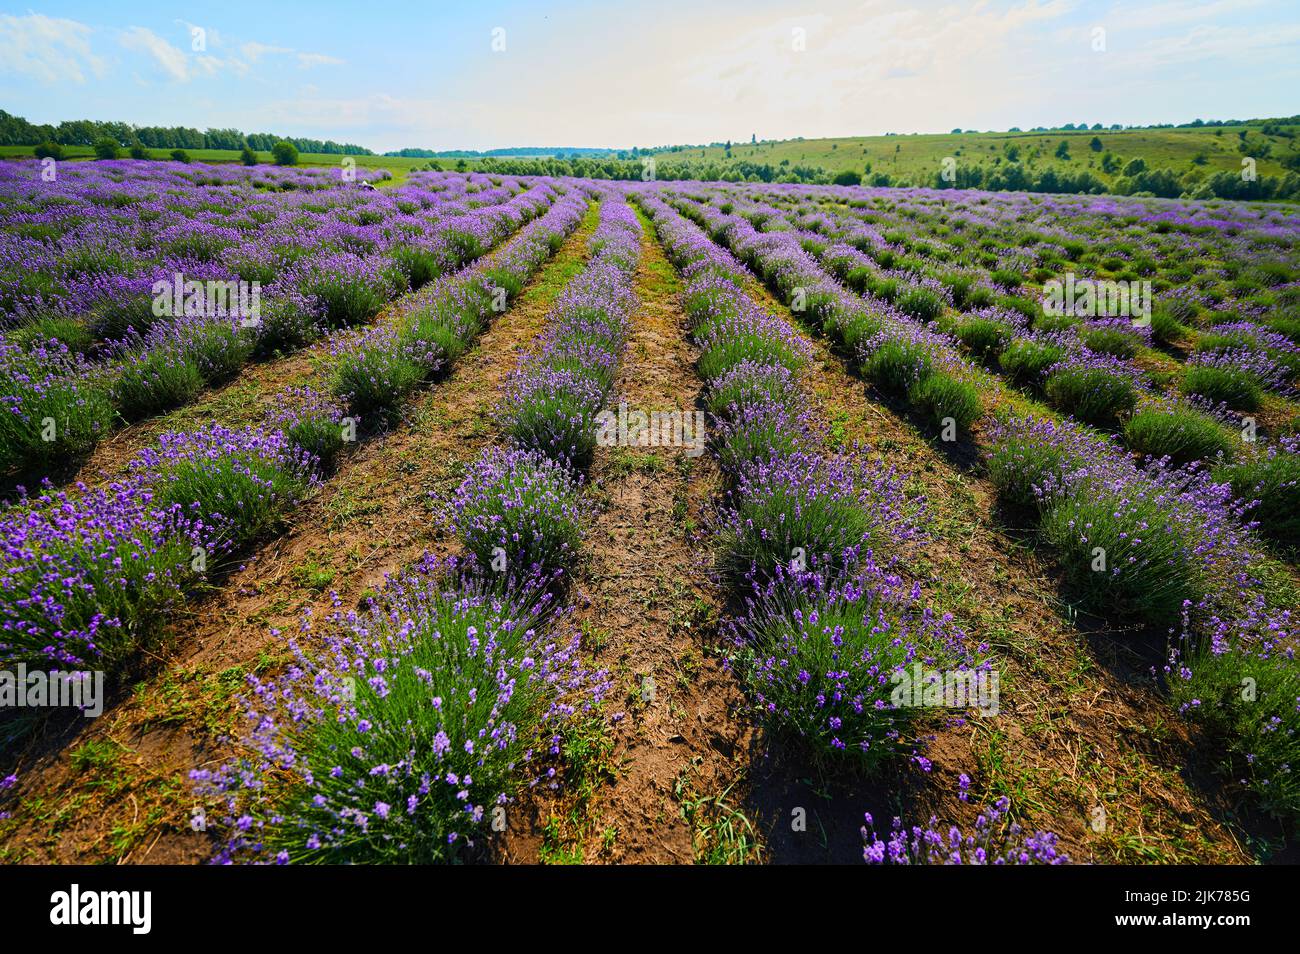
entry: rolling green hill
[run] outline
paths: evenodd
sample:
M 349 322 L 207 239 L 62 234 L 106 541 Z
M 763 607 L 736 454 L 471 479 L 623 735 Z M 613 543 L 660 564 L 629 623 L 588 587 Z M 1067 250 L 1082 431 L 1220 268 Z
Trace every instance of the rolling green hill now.
M 907 179 L 907 185 L 931 184 L 945 158 L 952 157 L 959 167 L 969 164 L 990 168 L 1007 162 L 1018 153 L 1019 162 L 1036 172 L 1049 168 L 1062 172 L 1090 172 L 1106 183 L 1113 183 L 1130 159 L 1142 158 L 1149 169 L 1169 168 L 1180 174 L 1189 170 L 1241 172 L 1243 155 L 1255 157 L 1258 176 L 1286 174 L 1279 159 L 1300 154 L 1300 125 L 1258 125 L 1185 128 L 899 135 L 733 143 L 729 151 L 723 146 L 652 150 L 661 169 L 669 171 L 676 162 L 711 163 L 738 169 L 745 163 L 770 165 L 784 172 L 802 166 L 829 172 L 886 173 L 896 182 Z M 1119 163 L 1109 171 L 1103 167 L 1103 157 L 1109 152 Z M 1058 158 L 1056 154 L 1061 141 L 1068 145 L 1068 158 Z M 1094 137 L 1100 140 L 1100 151 L 1089 147 Z M 1240 151 L 1244 140 L 1248 151 Z

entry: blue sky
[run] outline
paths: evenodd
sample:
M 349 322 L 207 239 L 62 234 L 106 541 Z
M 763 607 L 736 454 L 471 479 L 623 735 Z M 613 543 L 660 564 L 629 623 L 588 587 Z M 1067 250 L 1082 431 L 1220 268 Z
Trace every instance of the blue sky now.
M 21 8 L 0 0 L 0 108 L 43 123 L 73 118 L 118 119 L 136 123 L 236 128 L 356 142 L 381 151 L 404 146 L 482 148 L 516 145 L 628 147 L 725 140 L 985 129 L 1084 122 L 1133 123 L 1300 114 L 1300 7 L 1295 0 L 1028 0 L 778 3 L 761 0 L 662 0 L 536 3 L 464 2 L 292 2 L 152 3 L 56 2 Z

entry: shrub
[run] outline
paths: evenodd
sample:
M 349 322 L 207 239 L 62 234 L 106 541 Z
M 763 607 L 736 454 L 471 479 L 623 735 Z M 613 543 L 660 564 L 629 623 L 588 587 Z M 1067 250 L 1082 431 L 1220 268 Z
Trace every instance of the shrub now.
M 146 334 L 160 319 L 153 313 L 153 296 L 144 290 L 117 296 L 94 307 L 89 318 L 89 326 L 93 335 L 106 341 L 118 341 Z
M 783 401 L 764 399 L 756 402 L 729 406 L 728 417 L 715 434 L 715 440 L 718 459 L 725 472 L 733 476 L 750 466 L 766 461 L 782 458 L 811 447 L 809 428 L 806 418 L 790 408 Z
M 195 363 L 206 383 L 211 385 L 223 382 L 235 376 L 241 369 L 252 353 L 254 341 L 237 322 L 221 318 L 184 324 L 183 337 L 186 357 Z
M 531 577 L 535 571 L 544 574 L 569 568 L 577 556 L 581 540 L 584 508 L 580 496 L 580 481 L 564 466 L 535 451 L 516 449 L 493 449 L 480 456 L 472 465 L 449 506 L 446 520 L 479 565 L 502 575 L 500 581 L 507 584 Z
M 1080 330 L 1080 340 L 1090 351 L 1128 360 L 1136 355 L 1144 343 L 1140 334 L 1123 322 L 1085 324 Z
M 1270 620 L 1254 606 L 1240 623 L 1217 622 L 1215 631 L 1183 642 L 1184 654 L 1171 660 L 1170 695 L 1183 713 L 1200 724 L 1216 744 L 1215 751 L 1222 753 L 1220 768 L 1227 777 L 1241 780 L 1259 799 L 1264 810 L 1292 824 L 1300 815 L 1300 779 L 1294 767 L 1300 763 L 1300 736 L 1294 716 L 1300 695 L 1300 672 L 1287 650 L 1270 644 Z M 1254 690 L 1247 699 L 1243 687 L 1248 685 Z
M 171 159 L 178 162 L 186 164 L 190 163 L 191 161 L 189 154 L 183 149 L 173 149 L 169 154 Z
M 798 404 L 798 385 L 794 374 L 782 365 L 759 364 L 751 362 L 742 362 L 710 383 L 705 396 L 705 407 L 712 414 L 719 417 L 730 414 L 733 408 L 741 408 L 762 403 L 783 403 L 788 407 L 793 403 Z
M 950 418 L 959 431 L 968 432 L 971 425 L 983 414 L 983 403 L 979 389 L 970 381 L 963 380 L 947 372 L 936 372 L 923 379 L 909 391 L 909 399 L 930 418 L 936 427 L 943 427 Z
M 95 343 L 93 333 L 85 321 L 78 317 L 50 314 L 33 318 L 13 329 L 9 336 L 11 340 L 30 348 L 52 344 L 75 354 L 85 354 L 93 349 Z
M 92 148 L 97 159 L 102 160 L 114 160 L 119 158 L 120 154 L 120 147 L 118 142 L 110 137 L 101 137 L 95 141 Z
M 540 631 L 536 607 L 525 599 L 502 600 L 472 586 L 453 587 L 446 577 L 459 574 L 427 557 L 384 589 L 383 600 L 329 619 L 312 656 L 294 644 L 295 664 L 274 685 L 258 686 L 250 716 L 252 759 L 193 774 L 201 789 L 227 798 L 229 839 L 216 860 L 294 863 L 442 863 L 475 860 L 505 804 L 532 786 L 558 788 L 561 777 L 546 753 L 556 751 L 581 720 L 589 718 L 607 687 L 605 677 L 582 667 L 577 636 Z M 288 777 L 292 784 L 271 784 Z
M 400 244 L 387 252 L 388 257 L 393 261 L 409 289 L 416 290 L 439 277 L 442 273 L 442 268 L 438 254 L 431 249 L 414 244 Z
M 1186 334 L 1188 329 L 1180 320 L 1177 313 L 1171 309 L 1155 305 L 1151 313 L 1151 328 L 1153 336 L 1156 340 L 1167 344 L 1177 341 Z
M 999 363 L 1002 368 L 1013 380 L 1022 385 L 1040 385 L 1047 370 L 1061 361 L 1066 354 L 1064 345 L 1054 341 L 1044 339 L 1020 338 L 1009 343 L 999 358 Z
M 1024 276 L 1021 272 L 1008 268 L 993 269 L 989 277 L 994 283 L 1002 288 L 1013 292 L 1023 284 Z
M 989 476 L 1003 505 L 1015 511 L 1042 511 L 1053 505 L 1064 488 L 1065 477 L 1087 461 L 1112 459 L 1119 450 L 1103 439 L 1089 435 L 1069 422 L 1058 423 L 1049 420 L 1013 419 L 994 424 L 990 435 L 991 447 L 987 461 Z
M 1185 392 L 1203 397 L 1213 402 L 1223 402 L 1235 410 L 1251 411 L 1257 409 L 1262 398 L 1262 390 L 1256 378 L 1246 371 L 1228 366 L 1194 365 L 1189 363 L 1185 368 L 1183 386 Z
M 901 487 L 893 473 L 870 467 L 855 454 L 831 457 L 799 453 L 755 463 L 741 472 L 718 519 L 722 569 L 735 581 L 753 572 L 759 580 L 770 579 L 779 566 L 788 566 L 802 553 L 807 564 L 841 568 L 853 562 L 864 548 L 882 555 L 896 543 L 914 534 L 910 521 L 903 515 Z
M 1081 356 L 1072 356 L 1048 370 L 1044 386 L 1045 393 L 1055 406 L 1084 422 L 1103 428 L 1115 428 L 1123 416 L 1132 411 L 1136 404 L 1139 390 L 1135 377 L 1114 360 L 1086 354 Z
M 148 148 L 137 142 L 130 147 L 129 154 L 132 159 L 140 161 L 151 159 L 151 154 Z M 187 156 L 185 161 L 189 161 Z M 172 157 L 175 158 L 174 152 Z
M 934 356 L 932 350 L 925 342 L 905 339 L 890 339 L 881 341 L 873 348 L 870 344 L 864 347 L 866 355 L 861 364 L 863 374 L 884 391 L 895 393 L 905 393 L 933 372 Z
M 51 158 L 57 160 L 62 160 L 65 156 L 63 146 L 51 140 L 36 146 L 33 151 L 34 156 L 38 158 Z
M 1232 457 L 1240 442 L 1211 416 L 1193 409 L 1177 406 L 1151 405 L 1137 410 L 1124 426 L 1125 443 L 1133 450 L 1156 458 L 1169 457 L 1173 466 L 1181 466 L 1194 461 L 1210 459 L 1221 455 L 1226 458 Z
M 388 326 L 379 326 L 361 334 L 348 336 L 335 344 L 334 353 L 337 360 L 331 377 L 331 393 L 346 404 L 349 409 L 365 416 L 374 415 L 382 420 L 393 417 L 407 396 L 426 379 L 427 371 L 414 357 L 394 329 Z
M 580 370 L 546 368 L 533 366 L 516 376 L 510 387 L 503 416 L 503 430 L 517 445 L 538 451 L 557 461 L 564 461 L 575 467 L 585 468 L 592 459 L 598 436 L 596 416 L 604 404 L 604 391 L 599 382 Z
M 698 371 L 706 381 L 713 380 L 742 362 L 751 362 L 761 364 L 779 364 L 793 371 L 798 370 L 807 359 L 807 347 L 786 324 L 759 311 L 754 314 L 723 319 L 713 322 L 698 341 L 701 351 L 698 361 Z
M 386 304 L 392 292 L 390 281 L 378 266 L 350 253 L 336 253 L 313 262 L 300 281 L 298 287 L 301 293 L 311 303 L 323 322 L 330 328 L 347 327 L 365 322 L 375 316 Z
M 930 322 L 942 314 L 944 303 L 942 296 L 932 289 L 921 287 L 911 287 L 905 289 L 897 296 L 895 304 L 904 313 L 922 322 Z
M 851 353 L 858 353 L 862 344 L 878 335 L 884 330 L 885 324 L 882 318 L 866 312 L 856 312 L 836 321 L 834 327 L 827 328 L 827 331 L 835 335 L 843 346 Z
M 204 387 L 204 377 L 195 361 L 187 357 L 179 346 L 168 345 L 147 348 L 126 355 L 119 366 L 112 387 L 113 400 L 120 413 L 129 420 L 145 417 L 188 404 Z
M 914 677 L 910 667 L 925 660 L 927 666 L 977 674 L 964 666 L 964 637 L 947 616 L 937 616 L 920 603 L 920 593 L 867 560 L 851 577 L 830 581 L 819 573 L 778 571 L 776 578 L 759 588 L 735 629 L 734 667 L 758 718 L 805 749 L 814 762 L 870 771 L 887 759 L 905 754 L 915 742 L 914 729 L 926 710 L 909 696 L 900 704 L 894 701 L 895 689 Z
M 279 298 L 262 305 L 258 323 L 255 327 L 254 353 L 261 357 L 290 353 L 299 350 L 321 337 L 322 331 L 320 324 L 301 297 L 292 295 Z
M 977 316 L 968 316 L 958 320 L 951 329 L 952 334 L 980 362 L 990 364 L 996 361 L 1015 336 L 1015 329 L 1007 322 L 992 318 Z
M 1300 317 L 1278 314 L 1265 319 L 1267 326 L 1272 330 L 1285 336 L 1294 343 L 1300 344 Z
M 0 629 L 6 634 L 0 650 L 0 665 L 24 662 L 31 666 L 114 668 L 131 654 L 167 609 L 176 604 L 192 574 L 190 563 L 198 532 L 177 510 L 155 507 L 137 482 L 131 481 L 81 493 L 75 497 L 52 492 L 0 514 Z
M 309 454 L 319 462 L 321 468 L 330 468 L 349 439 L 355 436 L 356 418 L 345 418 L 345 410 L 329 398 L 309 388 L 291 388 L 279 396 L 280 402 L 291 402 L 289 407 L 276 407 L 268 414 L 267 427 L 282 432 L 290 443 Z
M 250 147 L 246 145 L 241 150 L 240 158 L 242 165 L 251 167 L 258 164 L 258 158 L 256 152 Z
M 0 337 L 0 470 L 37 463 L 45 463 L 85 452 L 107 433 L 113 421 L 113 409 L 109 395 L 101 380 L 83 358 L 58 342 L 47 341 L 25 347 Z
M 281 166 L 297 166 L 299 159 L 299 151 L 292 143 L 281 141 L 274 144 L 272 148 L 272 157 L 275 164 Z
M 1281 438 L 1269 447 L 1266 452 L 1234 463 L 1221 465 L 1214 472 L 1215 479 L 1227 482 L 1238 499 L 1256 502 L 1247 515 L 1259 523 L 1259 532 L 1288 545 L 1300 544 L 1300 437 Z
M 1068 578 L 1079 587 L 1089 608 L 1110 613 L 1130 614 L 1151 623 L 1164 624 L 1177 620 L 1186 600 L 1194 602 L 1205 594 L 1205 584 L 1196 555 L 1197 542 L 1184 524 L 1171 518 L 1167 502 L 1148 493 L 1092 483 L 1066 496 L 1045 514 L 1040 529 L 1046 542 L 1053 547 Z
M 981 811 L 968 834 L 953 825 L 940 825 L 937 818 L 932 816 L 927 826 L 905 827 L 901 819 L 896 817 L 887 839 L 882 841 L 875 832 L 873 817 L 867 812 L 862 833 L 864 844 L 864 859 L 868 864 L 939 865 L 1061 865 L 1070 863 L 1070 857 L 1057 849 L 1058 836 L 1050 832 L 1025 832 L 1018 823 L 1010 820 L 1011 799 L 1003 795 Z M 964 789 L 959 796 L 964 801 L 966 797 Z
M 196 431 L 163 434 L 157 447 L 144 450 L 130 463 L 131 472 L 149 483 L 161 508 L 177 507 L 204 526 L 206 549 L 213 555 L 244 544 L 278 527 L 287 513 L 316 485 L 315 459 L 278 432 L 255 429 L 232 430 L 215 424 Z

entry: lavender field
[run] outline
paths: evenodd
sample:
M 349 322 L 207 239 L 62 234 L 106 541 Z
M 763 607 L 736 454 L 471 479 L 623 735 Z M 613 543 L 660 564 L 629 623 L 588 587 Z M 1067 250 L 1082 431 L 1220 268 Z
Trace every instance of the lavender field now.
M 622 3 L 158 4 L 60 2 L 0 12 L 0 881 L 18 945 L 144 935 L 367 943 L 411 914 L 496 944 L 578 907 L 588 937 L 641 937 L 740 890 L 766 917 L 728 917 L 727 931 L 867 909 L 931 943 L 997 931 L 1008 941 L 1187 927 L 1241 945 L 1252 927 L 1288 926 L 1286 877 L 1300 861 L 1300 366 L 1300 20 L 1284 0 L 858 0 Z
M 6 672 L 41 673 L 73 703 L 53 717 L 15 700 L 6 715 L 0 851 L 8 862 L 856 861 L 877 864 L 1246 862 L 1290 857 L 1300 801 L 1300 676 L 1294 655 L 1300 432 L 1300 213 L 1285 205 L 826 186 L 635 182 L 428 172 L 373 189 L 333 169 L 272 169 L 124 160 L 50 166 L 31 159 L 0 164 L 4 510 L 0 515 L 0 652 Z

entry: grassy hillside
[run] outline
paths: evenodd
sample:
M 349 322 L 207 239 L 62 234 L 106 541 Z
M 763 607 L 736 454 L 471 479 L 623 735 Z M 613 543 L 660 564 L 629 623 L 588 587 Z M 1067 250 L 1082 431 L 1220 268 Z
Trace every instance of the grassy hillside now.
M 686 148 L 680 147 L 655 151 L 656 158 L 666 166 L 678 160 L 738 164 L 745 161 L 781 167 L 807 166 L 828 171 L 885 172 L 895 179 L 906 178 L 914 184 L 931 181 L 946 157 L 987 167 L 1008 160 L 1008 150 L 1019 150 L 1019 160 L 1037 172 L 1051 167 L 1059 171 L 1088 171 L 1110 183 L 1129 160 L 1142 157 L 1150 168 L 1169 167 L 1180 174 L 1195 166 L 1208 173 L 1220 171 L 1240 172 L 1242 155 L 1254 156 L 1259 176 L 1285 174 L 1279 158 L 1300 150 L 1300 126 L 1279 127 L 1284 135 L 1265 135 L 1260 125 L 1249 126 L 1081 131 L 1016 132 L 881 136 L 733 143 L 729 160 L 725 147 Z M 1117 170 L 1108 172 L 1102 168 L 1102 157 L 1108 150 L 1120 160 Z M 1068 144 L 1068 158 L 1058 158 L 1055 153 L 1062 140 Z M 1103 148 L 1095 152 L 1089 145 L 1095 136 Z M 1249 153 L 1240 152 L 1243 132 Z

